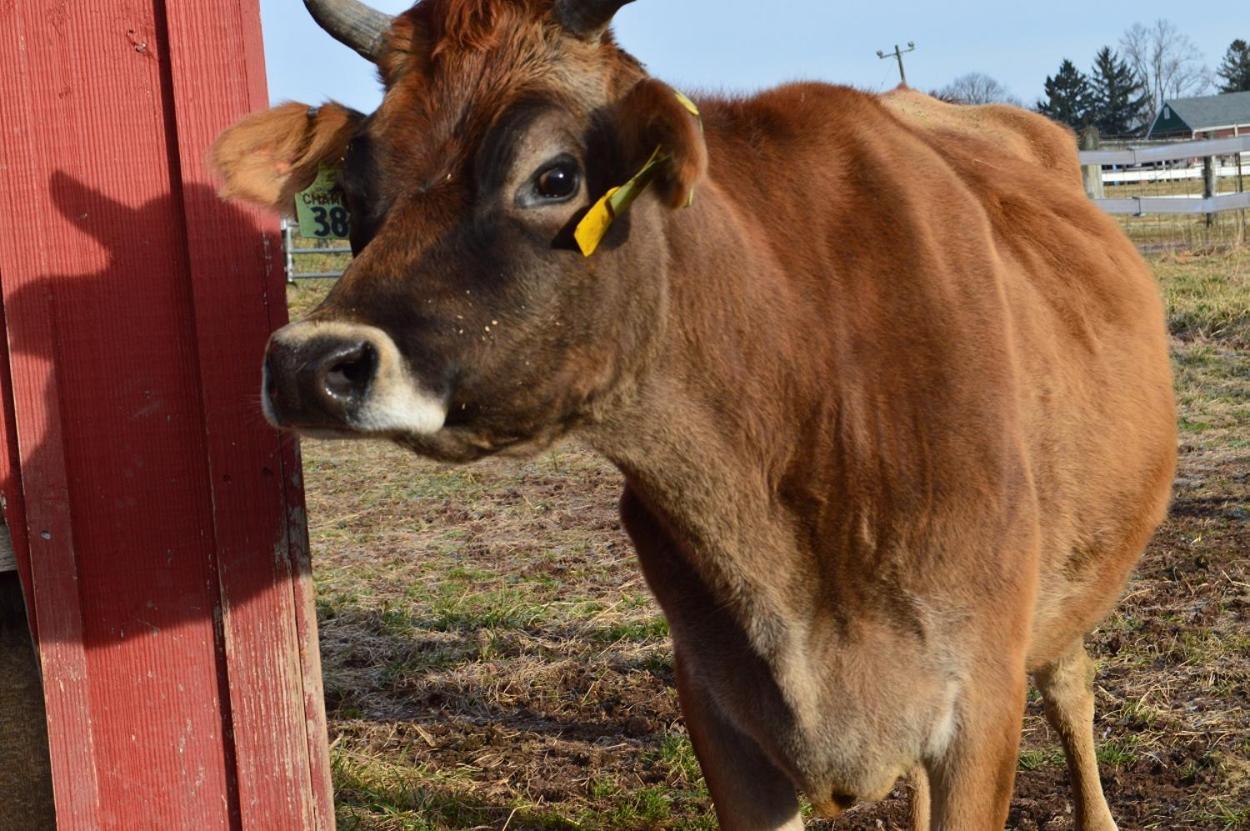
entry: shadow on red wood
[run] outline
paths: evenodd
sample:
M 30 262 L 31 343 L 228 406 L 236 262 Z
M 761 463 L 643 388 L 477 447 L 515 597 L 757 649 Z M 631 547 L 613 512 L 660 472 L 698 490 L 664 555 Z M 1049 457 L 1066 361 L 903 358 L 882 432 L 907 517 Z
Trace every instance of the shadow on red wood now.
M 51 710 L 56 726 L 78 719 L 90 739 L 78 764 L 97 778 L 98 810 L 111 813 L 135 800 L 182 828 L 196 816 L 209 827 L 257 827 L 243 818 L 260 810 L 257 791 L 313 787 L 319 762 L 316 734 L 288 736 L 272 707 L 275 697 L 301 727 L 320 720 L 319 683 L 301 690 L 291 681 L 319 673 L 306 641 L 293 642 L 303 600 L 292 588 L 308 580 L 301 501 L 288 501 L 286 512 L 256 514 L 273 518 L 266 533 L 224 546 L 219 501 L 237 473 L 215 470 L 204 450 L 211 422 L 236 424 L 236 434 L 270 437 L 268 457 L 247 456 L 241 467 L 273 494 L 299 494 L 298 456 L 291 437 L 278 437 L 264 424 L 258 401 L 264 331 L 253 333 L 227 357 L 205 354 L 192 324 L 194 299 L 185 281 L 158 276 L 161 268 L 185 272 L 186 262 L 152 262 L 171 250 L 156 237 L 180 236 L 182 229 L 169 223 L 195 203 L 213 211 L 221 225 L 255 229 L 254 216 L 222 205 L 208 187 L 187 186 L 179 193 L 132 208 L 59 172 L 50 181 L 49 194 L 58 212 L 97 246 L 99 268 L 84 274 L 43 274 L 6 293 L 10 359 L 56 367 L 42 390 L 27 389 L 23 410 L 59 414 L 60 431 L 51 438 L 28 429 L 20 435 L 29 524 L 41 654 L 59 695 L 67 683 L 82 685 L 81 694 Z M 207 411 L 203 388 L 195 384 L 203 363 L 228 359 L 255 376 L 255 394 L 236 399 L 237 412 Z M 65 501 L 39 487 L 58 468 L 65 470 Z M 162 787 L 184 795 L 179 808 L 153 801 Z M 53 338 L 25 323 L 49 314 Z M 268 665 L 267 661 L 299 659 L 313 661 L 303 669 Z M 321 828 L 328 818 L 305 814 L 298 827 Z M 277 759 L 279 765 L 240 762 L 245 757 Z M 173 770 L 162 746 L 177 746 Z M 302 795 L 284 810 L 305 811 Z M 235 707 L 251 708 L 241 728 Z M 115 749 L 137 745 L 137 754 L 121 756 Z M 257 678 L 273 679 L 267 691 Z
M 203 418 L 194 396 L 175 397 L 168 388 L 183 382 L 147 351 L 152 343 L 136 333 L 132 346 L 114 336 L 107 361 L 59 361 L 60 389 L 45 389 L 45 409 L 95 411 L 101 424 L 129 421 L 132 428 L 108 437 L 86 424 L 64 425 L 69 488 L 102 509 L 99 514 L 83 512 L 74 515 L 74 541 L 111 545 L 113 557 L 80 561 L 79 581 L 93 589 L 84 600 L 82 641 L 89 649 L 124 648 L 148 636 L 185 626 L 213 628 L 220 593 L 212 556 L 211 521 L 205 506 L 197 533 L 189 533 L 185 516 L 169 516 L 163 503 L 177 492 L 209 489 L 209 471 L 193 459 L 170 463 L 166 445 L 202 440 Z M 133 274 L 151 267 L 149 250 L 129 234 L 118 236 L 118 231 L 164 224 L 181 207 L 166 198 L 132 209 L 66 176 L 56 176 L 50 186 L 60 212 L 100 245 L 102 268 L 90 274 L 51 274 L 10 294 L 5 308 L 12 319 L 29 315 L 28 304 L 43 305 L 55 285 L 57 328 L 71 339 L 92 341 L 117 326 L 109 306 L 165 308 L 187 300 L 151 296 L 150 284 L 136 285 Z M 258 570 L 247 583 L 233 583 L 230 601 L 236 609 L 273 586 Z M 53 362 L 57 359 L 23 338 L 24 328 L 10 330 L 11 353 Z M 268 432 L 259 405 L 259 369 L 255 399 L 240 402 L 237 416 Z M 285 474 L 279 451 L 295 442 L 291 436 L 275 437 L 275 451 L 262 473 L 277 480 Z M 54 618 L 39 626 L 40 641 L 78 640 L 78 633 L 59 628 Z M 289 543 L 287 518 L 273 527 L 269 551 L 276 555 Z M 48 448 L 36 443 L 24 446 L 23 468 L 38 469 Z M 101 471 L 120 471 L 126 481 L 125 489 L 101 489 Z M 218 200 L 210 189 L 193 187 L 184 192 L 184 199 Z M 188 333 L 179 360 L 194 361 L 192 333 Z M 126 525 L 136 505 L 143 506 L 143 524 Z M 231 223 L 252 224 L 252 216 L 232 209 Z M 32 536 L 47 542 L 51 532 L 31 527 Z M 131 705 L 140 717 L 146 702 L 133 700 Z M 259 368 L 263 354 L 258 350 L 249 365 Z M 166 598 L 158 603 L 148 597 L 156 589 Z M 101 215 L 110 215 L 107 225 L 92 221 Z M 130 326 L 146 315 L 128 314 Z

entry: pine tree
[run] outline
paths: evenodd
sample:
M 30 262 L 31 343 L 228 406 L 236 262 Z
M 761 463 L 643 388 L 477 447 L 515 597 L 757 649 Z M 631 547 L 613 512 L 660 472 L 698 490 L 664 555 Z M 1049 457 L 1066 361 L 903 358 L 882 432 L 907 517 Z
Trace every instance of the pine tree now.
M 1105 136 L 1126 136 L 1140 128 L 1151 115 L 1151 97 L 1145 85 L 1126 61 L 1121 59 L 1108 45 L 1098 52 L 1089 79 L 1091 92 L 1088 119 Z
M 1088 125 L 1091 112 L 1091 92 L 1089 80 L 1070 60 L 1064 59 L 1056 76 L 1046 78 L 1045 87 L 1046 99 L 1037 104 L 1038 111 L 1054 120 L 1068 125 L 1074 129 L 1079 129 Z
M 1250 44 L 1241 39 L 1235 39 L 1228 49 L 1221 65 L 1217 70 L 1217 74 L 1224 79 L 1224 83 L 1219 90 L 1223 93 L 1228 93 L 1244 91 L 1250 91 Z

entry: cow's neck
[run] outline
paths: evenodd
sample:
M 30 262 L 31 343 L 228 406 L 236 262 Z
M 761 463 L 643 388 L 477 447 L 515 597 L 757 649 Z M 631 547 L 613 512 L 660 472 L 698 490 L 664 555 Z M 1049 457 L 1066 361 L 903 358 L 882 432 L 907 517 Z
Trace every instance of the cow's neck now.
M 834 380 L 812 369 L 831 366 L 831 322 L 812 319 L 813 309 L 829 306 L 801 292 L 763 245 L 749 245 L 750 225 L 713 186 L 700 191 L 701 203 L 687 215 L 675 215 L 671 232 L 670 312 L 659 349 L 637 390 L 593 437 L 594 443 L 625 473 L 630 490 L 659 517 L 722 604 L 737 606 L 742 622 L 807 620 L 822 580 L 818 553 L 811 548 L 808 495 L 829 493 L 818 479 L 829 473 L 828 459 L 816 459 L 805 434 L 824 408 L 832 407 Z

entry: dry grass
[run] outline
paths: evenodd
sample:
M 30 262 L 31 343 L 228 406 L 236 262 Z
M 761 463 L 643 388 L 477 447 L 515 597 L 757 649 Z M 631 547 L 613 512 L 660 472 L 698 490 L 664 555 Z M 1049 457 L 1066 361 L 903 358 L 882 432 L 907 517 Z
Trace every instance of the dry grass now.
M 1214 215 L 1209 225 L 1204 215 L 1188 214 L 1150 214 L 1142 216 L 1117 216 L 1116 219 L 1130 239 L 1144 249 L 1158 253 L 1182 251 L 1213 253 L 1243 246 L 1250 238 L 1250 211 L 1230 211 Z
M 673 691 L 666 628 L 642 583 L 616 516 L 617 472 L 574 444 L 529 462 L 489 461 L 467 468 L 443 468 L 377 443 L 304 443 L 340 829 L 439 831 L 446 829 L 709 829 L 715 827 Z M 1182 421 L 1182 464 L 1173 516 L 1157 537 L 1117 612 L 1092 638 L 1091 652 L 1100 659 L 1098 726 L 1104 780 L 1122 829 L 1250 829 L 1250 401 L 1250 255 L 1216 257 L 1171 257 L 1155 264 L 1170 301 Z M 1010 829 L 1072 829 L 1062 758 L 1035 701 L 1030 708 Z M 905 803 L 898 793 L 882 804 L 855 809 L 838 829 L 905 828 Z M 326 286 L 293 288 L 292 306 L 308 309 Z

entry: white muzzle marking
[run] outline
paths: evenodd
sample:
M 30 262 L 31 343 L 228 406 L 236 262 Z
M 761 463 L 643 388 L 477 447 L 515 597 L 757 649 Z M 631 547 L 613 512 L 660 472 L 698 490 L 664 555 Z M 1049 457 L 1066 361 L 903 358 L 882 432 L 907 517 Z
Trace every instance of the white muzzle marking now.
M 342 322 L 301 322 L 286 326 L 274 335 L 274 339 L 291 346 L 319 337 L 363 340 L 373 347 L 377 357 L 377 366 L 365 400 L 349 418 L 347 428 L 367 435 L 384 435 L 403 434 L 434 435 L 444 427 L 448 407 L 440 397 L 425 390 L 412 372 L 390 336 L 378 327 Z M 276 424 L 273 410 L 267 394 L 268 380 L 266 376 L 262 388 L 262 408 L 269 422 Z

